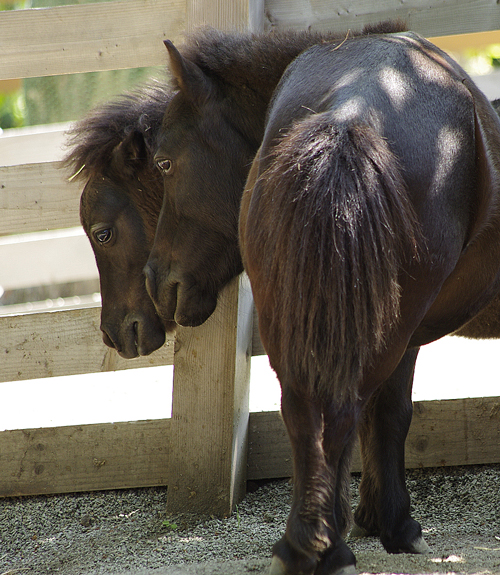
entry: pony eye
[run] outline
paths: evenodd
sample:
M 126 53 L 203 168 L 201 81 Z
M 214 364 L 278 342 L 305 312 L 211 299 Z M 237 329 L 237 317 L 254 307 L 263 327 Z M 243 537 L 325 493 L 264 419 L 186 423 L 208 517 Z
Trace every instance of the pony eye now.
M 157 166 L 160 171 L 164 174 L 166 174 L 170 172 L 172 168 L 173 164 L 171 160 L 167 159 L 162 159 L 157 161 Z
M 107 243 L 111 240 L 113 236 L 113 232 L 111 228 L 106 228 L 104 229 L 98 230 L 94 233 L 94 237 L 99 244 L 103 245 Z

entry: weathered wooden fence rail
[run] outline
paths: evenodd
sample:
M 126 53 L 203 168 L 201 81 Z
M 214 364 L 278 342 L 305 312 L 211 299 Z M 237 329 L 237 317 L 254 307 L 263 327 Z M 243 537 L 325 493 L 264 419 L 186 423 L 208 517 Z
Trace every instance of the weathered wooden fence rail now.
M 250 356 L 264 353 L 253 321 L 251 292 L 244 276 L 227 287 L 216 312 L 208 322 L 197 329 L 182 329 L 158 352 L 136 361 L 125 361 L 102 344 L 99 329 L 99 308 L 93 307 L 0 318 L 0 385 L 14 385 L 17 380 L 175 363 L 172 419 L 5 431 L 0 433 L 0 496 L 156 485 L 168 485 L 170 509 L 206 511 L 221 515 L 229 513 L 243 492 L 246 478 L 253 479 L 288 476 L 291 471 L 288 441 L 278 413 L 248 413 L 248 397 Z M 0 80 L 158 65 L 166 63 L 162 39 L 180 40 L 183 32 L 203 23 L 227 29 L 260 31 L 273 27 L 345 30 L 387 18 L 404 18 L 415 31 L 430 36 L 500 30 L 500 6 L 496 0 L 453 1 L 423 0 L 353 0 L 340 3 L 326 0 L 127 0 L 0 13 Z M 419 402 L 408 442 L 407 463 L 409 467 L 499 462 L 500 458 L 500 398 Z M 56 158 L 47 161 L 25 159 L 22 164 L 2 164 L 2 149 L 9 148 L 8 138 L 0 138 L 0 235 L 78 226 L 79 186 L 68 181 Z M 2 409 L 22 409 L 22 396 L 17 404 Z

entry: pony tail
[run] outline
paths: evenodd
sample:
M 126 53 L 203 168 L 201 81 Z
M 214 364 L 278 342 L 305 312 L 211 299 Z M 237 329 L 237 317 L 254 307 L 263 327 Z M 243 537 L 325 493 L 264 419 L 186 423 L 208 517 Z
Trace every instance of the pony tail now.
M 255 221 L 269 222 L 268 229 L 253 228 L 258 237 L 259 253 L 263 254 L 268 280 L 267 296 L 274 300 L 269 334 L 281 351 L 280 367 L 288 372 L 293 384 L 314 386 L 309 391 L 341 401 L 354 400 L 361 379 L 374 354 L 384 346 L 385 337 L 398 320 L 400 297 L 399 273 L 404 259 L 417 257 L 419 227 L 395 158 L 384 139 L 368 125 L 336 125 L 329 114 L 317 114 L 298 123 L 275 147 L 269 168 L 257 182 L 257 196 L 265 210 Z

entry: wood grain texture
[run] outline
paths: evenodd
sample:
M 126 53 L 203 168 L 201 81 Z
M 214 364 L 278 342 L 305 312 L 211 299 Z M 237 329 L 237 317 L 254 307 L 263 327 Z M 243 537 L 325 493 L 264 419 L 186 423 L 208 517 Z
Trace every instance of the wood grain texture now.
M 185 28 L 186 0 L 123 0 L 119 1 L 0 12 L 0 79 L 38 77 L 42 76 L 152 66 L 162 66 L 166 64 L 166 52 L 162 44 L 165 39 L 178 40 L 180 34 Z
M 30 379 L 114 370 L 131 369 L 151 366 L 170 365 L 174 364 L 174 347 L 175 335 L 170 333 L 164 346 L 150 355 L 131 360 L 123 359 L 113 350 L 104 345 L 100 329 L 100 307 L 97 303 L 90 306 L 6 316 L 0 316 L 0 351 L 2 355 L 0 366 L 0 381 L 18 381 Z M 247 322 L 253 322 L 254 313 L 250 289 L 246 287 L 246 312 L 241 316 L 243 333 L 249 330 L 249 350 L 252 345 L 256 347 L 254 355 L 264 354 L 257 327 Z M 201 341 L 200 345 L 208 345 L 210 355 L 216 356 L 220 349 L 224 357 L 228 352 L 224 347 L 224 339 L 228 335 L 210 335 L 206 343 Z M 185 337 L 190 337 L 191 327 L 180 331 L 179 347 Z M 240 277 L 239 281 L 247 285 L 248 279 L 245 275 Z M 220 318 L 214 320 L 216 328 L 222 325 Z M 237 356 L 239 362 L 243 356 L 240 350 Z
M 166 485 L 170 450 L 170 419 L 145 421 L 3 431 L 0 435 L 0 496 L 5 497 L 24 495 L 47 494 Z
M 174 455 L 178 436 L 172 430 L 172 419 L 6 431 L 0 433 L 0 497 L 10 496 L 73 492 L 170 484 L 173 490 L 183 476 L 179 476 L 178 460 Z M 481 398 L 415 402 L 415 413 L 406 446 L 406 468 L 500 463 L 500 397 Z M 290 446 L 279 412 L 249 413 L 249 442 L 247 476 L 250 480 L 290 477 L 292 471 Z M 193 461 L 193 465 L 199 464 L 198 472 L 201 476 L 218 468 L 221 473 L 226 465 L 219 460 L 210 458 L 205 469 L 205 454 L 201 451 Z M 361 471 L 359 452 L 356 448 L 352 471 Z M 205 434 L 207 420 L 205 416 L 199 424 Z M 191 504 L 200 494 L 192 490 Z M 205 404 L 205 411 L 209 411 L 210 404 Z M 224 459 L 225 455 L 222 450 L 219 454 Z M 213 423 L 223 424 L 218 420 Z M 212 476 L 204 479 L 210 481 Z
M 245 31 L 249 30 L 256 32 L 263 30 L 264 20 L 264 0 L 212 0 L 208 2 L 205 0 L 187 0 L 186 14 L 187 29 L 192 30 L 198 26 L 209 25 L 220 29 L 232 31 Z
M 223 516 L 229 515 L 244 493 L 246 470 L 250 363 L 252 335 L 252 301 L 248 281 L 243 276 L 232 281 L 221 293 L 216 310 L 204 324 L 196 328 L 178 328 L 176 335 L 172 413 L 171 470 L 167 505 L 170 512 L 188 512 L 205 513 Z
M 406 468 L 431 467 L 500 463 L 500 397 L 489 397 L 415 402 L 413 418 L 406 444 Z M 263 479 L 292 476 L 291 451 L 286 431 L 279 412 L 251 413 L 249 433 L 248 479 Z M 361 461 L 358 446 L 354 453 L 352 471 L 361 472 Z
M 49 162 L 0 167 L 0 208 L 2 215 L 0 222 L 0 235 L 4 235 L 56 229 L 61 229 L 80 225 L 79 210 L 79 202 L 82 189 L 82 182 L 68 181 L 67 173 L 62 170 L 58 162 Z
M 159 365 L 171 365 L 173 361 L 173 336 L 169 337 L 166 344 L 159 350 L 150 355 L 131 360 L 122 359 L 116 351 L 105 346 L 102 340 L 100 329 L 100 306 L 61 311 L 57 310 L 46 312 L 0 317 L 0 352 L 2 356 L 0 364 L 0 381 L 17 381 L 29 379 L 126 369 Z
M 448 1 L 440 0 L 407 0 L 403 2 L 399 0 L 348 0 L 341 3 L 335 3 L 328 0 L 266 0 L 267 27 L 271 26 L 280 29 L 309 29 L 341 32 L 350 29 L 359 31 L 365 24 L 379 22 L 383 20 L 399 18 L 406 21 L 409 28 L 425 36 L 438 36 L 495 30 L 500 29 L 500 5 L 494 0 L 452 0 Z

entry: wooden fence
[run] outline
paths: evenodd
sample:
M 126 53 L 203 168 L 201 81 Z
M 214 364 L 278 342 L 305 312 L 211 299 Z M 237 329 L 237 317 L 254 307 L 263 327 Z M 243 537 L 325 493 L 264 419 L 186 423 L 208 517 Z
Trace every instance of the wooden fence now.
M 192 510 L 227 515 L 244 492 L 245 480 L 290 476 L 290 449 L 278 412 L 249 414 L 248 403 L 250 356 L 264 353 L 253 320 L 251 291 L 244 275 L 228 286 L 214 315 L 200 328 L 179 330 L 157 353 L 134 361 L 124 360 L 103 345 L 99 330 L 98 306 L 0 318 L 0 382 L 5 385 L 33 378 L 133 368 L 175 363 L 172 419 L 5 431 L 0 433 L 0 496 L 67 492 L 168 484 L 169 510 Z M 161 40 L 168 38 L 178 42 L 185 31 L 203 23 L 227 29 L 261 31 L 272 27 L 346 30 L 391 17 L 406 18 L 410 28 L 428 36 L 500 30 L 500 6 L 496 0 L 426 0 L 344 0 L 136 0 L 125 0 L 0 13 L 0 80 L 165 64 L 166 56 Z M 408 444 L 407 467 L 500 462 L 500 398 L 418 402 Z M 0 137 L 0 235 L 77 226 L 80 187 L 68 181 L 56 160 L 9 165 L 2 164 Z M 2 406 L 2 410 L 22 409 L 22 395 L 16 405 Z

